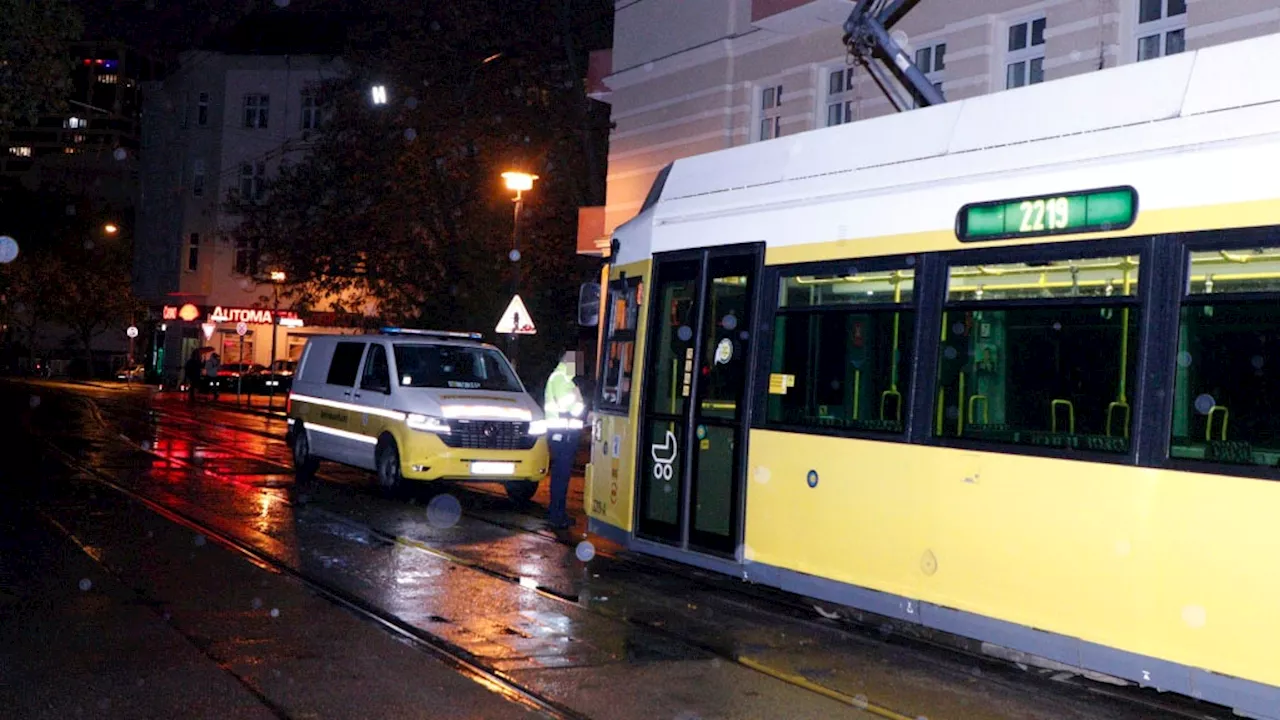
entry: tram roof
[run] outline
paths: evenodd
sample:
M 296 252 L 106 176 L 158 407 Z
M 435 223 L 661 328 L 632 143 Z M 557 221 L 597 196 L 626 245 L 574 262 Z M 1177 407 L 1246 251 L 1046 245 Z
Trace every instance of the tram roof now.
M 788 204 L 821 202 L 823 197 L 892 193 L 903 188 L 1064 165 L 1276 133 L 1280 125 L 1280 76 L 1258 70 L 1280 54 L 1280 33 L 910 111 L 792 135 L 677 160 L 670 169 L 655 207 L 618 229 L 623 248 L 617 261 L 637 260 L 650 252 L 646 228 L 687 219 Z M 1223 112 L 1259 108 L 1264 112 Z M 1201 121 L 1170 123 L 1165 121 L 1197 119 Z

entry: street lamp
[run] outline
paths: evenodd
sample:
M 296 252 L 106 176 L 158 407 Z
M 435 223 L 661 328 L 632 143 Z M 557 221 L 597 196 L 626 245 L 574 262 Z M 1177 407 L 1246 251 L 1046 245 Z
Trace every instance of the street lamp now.
M 270 358 L 270 381 L 268 387 L 268 413 L 273 410 L 274 391 L 277 384 L 276 367 L 277 339 L 279 324 L 279 288 L 286 278 L 286 274 L 282 271 L 277 270 L 270 272 L 269 276 L 272 283 L 273 293 L 272 332 Z
M 507 188 L 515 192 L 512 239 L 512 249 L 508 255 L 514 266 L 514 282 L 513 295 L 518 295 L 520 288 L 521 272 L 520 263 L 521 255 L 519 249 L 519 224 L 523 203 L 523 193 L 532 189 L 534 182 L 539 179 L 537 175 L 516 171 L 508 171 L 501 174 Z M 517 366 L 517 352 L 518 346 L 515 345 L 515 335 L 511 334 L 509 342 L 509 346 L 512 363 Z
M 112 223 L 108 223 L 103 226 L 103 230 L 106 234 L 110 235 L 114 235 L 119 231 L 119 227 Z
M 377 106 L 386 105 L 388 101 L 388 93 L 385 85 L 378 84 L 372 86 L 371 91 L 372 103 Z

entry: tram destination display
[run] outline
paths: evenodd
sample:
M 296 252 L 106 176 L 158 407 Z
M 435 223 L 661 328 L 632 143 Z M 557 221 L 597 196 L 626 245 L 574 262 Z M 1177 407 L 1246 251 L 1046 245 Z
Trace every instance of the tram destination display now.
M 1132 225 L 1137 215 L 1138 199 L 1136 190 L 1131 187 L 1110 188 L 967 204 L 958 213 L 956 224 L 957 239 L 966 242 L 1122 230 Z

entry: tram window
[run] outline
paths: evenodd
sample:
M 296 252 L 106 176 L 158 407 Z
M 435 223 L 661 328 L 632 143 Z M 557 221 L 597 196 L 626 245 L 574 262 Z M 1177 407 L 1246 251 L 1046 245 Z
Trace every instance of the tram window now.
M 626 412 L 629 407 L 633 377 L 636 331 L 638 322 L 640 282 L 639 278 L 609 283 L 605 344 L 603 356 L 603 371 L 597 408 Z
M 912 298 L 913 270 L 903 269 L 877 273 L 784 276 L 780 282 L 779 307 L 774 322 L 770 379 L 766 419 L 769 424 L 784 427 L 895 433 L 904 432 L 915 320 Z
M 1187 294 L 1181 307 L 1175 382 L 1171 454 L 1172 458 L 1228 464 L 1280 467 L 1280 415 L 1273 410 L 1280 405 L 1280 248 L 1191 252 Z
M 1131 404 L 1139 337 L 1138 261 L 1137 257 L 1102 257 L 1048 262 L 952 267 L 944 313 L 933 424 L 935 436 L 1068 449 L 1121 453 L 1129 451 L 1132 424 Z

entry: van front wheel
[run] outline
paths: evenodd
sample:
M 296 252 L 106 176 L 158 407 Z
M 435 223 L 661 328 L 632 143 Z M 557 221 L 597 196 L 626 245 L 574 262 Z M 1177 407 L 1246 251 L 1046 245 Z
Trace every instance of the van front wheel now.
M 514 481 L 506 481 L 504 484 L 506 493 L 510 499 L 518 503 L 525 503 L 532 499 L 536 492 L 539 484 L 535 481 L 516 480 Z
M 385 437 L 379 440 L 376 450 L 375 458 L 379 485 L 381 490 L 387 493 L 394 493 L 400 490 L 404 484 L 398 451 L 395 440 Z

